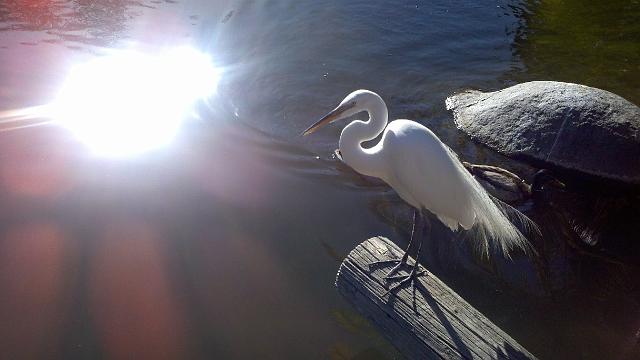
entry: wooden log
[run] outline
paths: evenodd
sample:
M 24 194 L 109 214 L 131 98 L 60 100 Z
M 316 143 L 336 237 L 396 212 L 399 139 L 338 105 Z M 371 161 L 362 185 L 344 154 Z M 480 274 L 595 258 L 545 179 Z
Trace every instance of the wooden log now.
M 384 277 L 393 264 L 386 266 L 382 264 L 373 265 L 370 270 L 368 265 L 376 261 L 401 258 L 403 252 L 394 243 L 383 237 L 374 237 L 360 244 L 349 254 L 340 267 L 336 280 L 336 286 L 341 294 L 376 326 L 381 333 L 402 353 L 409 359 L 535 359 L 535 357 L 432 274 L 427 272 L 427 276 L 421 276 L 414 295 L 410 285 L 400 289 L 393 295 L 384 295 L 389 284 Z M 401 274 L 407 273 L 403 269 Z

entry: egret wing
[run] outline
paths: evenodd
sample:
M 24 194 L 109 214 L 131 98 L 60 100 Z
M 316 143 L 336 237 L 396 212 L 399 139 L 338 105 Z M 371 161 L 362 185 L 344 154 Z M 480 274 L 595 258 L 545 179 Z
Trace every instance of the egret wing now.
M 425 208 L 433 213 L 450 228 L 455 229 L 458 223 L 467 229 L 473 225 L 474 217 L 473 208 L 470 203 L 469 189 L 464 177 L 455 163 L 458 159 L 446 149 L 445 145 L 427 128 L 417 123 L 406 120 L 396 120 L 388 126 L 389 133 L 385 138 L 384 148 L 393 171 L 393 179 L 390 184 L 406 200 L 415 206 Z

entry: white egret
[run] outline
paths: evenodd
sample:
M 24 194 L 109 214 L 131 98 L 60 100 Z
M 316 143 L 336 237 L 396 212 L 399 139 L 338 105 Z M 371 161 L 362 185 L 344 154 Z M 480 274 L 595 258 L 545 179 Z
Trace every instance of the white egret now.
M 339 149 L 344 162 L 361 174 L 380 178 L 390 185 L 400 197 L 414 208 L 414 224 L 410 241 L 404 255 L 387 275 L 387 279 L 402 279 L 390 291 L 409 281 L 413 282 L 418 273 L 418 259 L 422 243 L 419 239 L 416 262 L 409 275 L 391 278 L 391 274 L 407 263 L 408 254 L 423 225 L 423 210 L 432 213 L 444 224 L 454 232 L 461 228 L 468 231 L 482 253 L 488 255 L 490 249 L 498 250 L 508 257 L 512 248 L 519 248 L 525 251 L 533 250 L 523 234 L 510 220 L 505 212 L 513 211 L 514 218 L 528 226 L 536 227 L 528 218 L 504 204 L 497 204 L 465 168 L 456 155 L 429 129 L 414 121 L 401 119 L 388 123 L 388 112 L 386 104 L 378 94 L 367 90 L 357 90 L 348 95 L 337 107 L 303 132 L 306 136 L 325 125 L 361 112 L 369 112 L 368 121 L 354 120 L 343 129 L 339 141 Z M 376 138 L 382 133 L 382 139 L 370 148 L 363 148 L 362 143 Z

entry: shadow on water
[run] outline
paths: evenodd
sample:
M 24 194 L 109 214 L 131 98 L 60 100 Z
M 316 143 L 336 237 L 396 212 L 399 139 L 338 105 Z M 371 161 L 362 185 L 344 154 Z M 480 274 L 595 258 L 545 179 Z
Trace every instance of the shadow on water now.
M 513 348 L 510 344 L 506 343 L 499 351 L 500 351 L 497 356 L 497 359 L 505 359 L 524 358 L 524 354 L 520 351 L 516 349 Z

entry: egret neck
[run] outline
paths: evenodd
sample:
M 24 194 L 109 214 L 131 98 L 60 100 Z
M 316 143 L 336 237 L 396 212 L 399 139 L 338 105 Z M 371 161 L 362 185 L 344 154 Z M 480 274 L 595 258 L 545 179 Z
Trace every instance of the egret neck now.
M 388 111 L 385 103 L 382 98 L 372 93 L 366 104 L 361 105 L 359 111 L 366 111 L 369 116 L 368 121 L 356 120 L 348 124 L 341 133 L 339 143 L 339 147 L 344 161 L 356 171 L 365 175 L 383 178 L 384 170 L 383 172 L 384 164 L 381 159 L 382 140 L 374 146 L 370 148 L 363 148 L 362 143 L 376 138 L 379 134 L 383 132 L 387 124 L 388 118 Z

